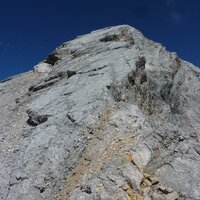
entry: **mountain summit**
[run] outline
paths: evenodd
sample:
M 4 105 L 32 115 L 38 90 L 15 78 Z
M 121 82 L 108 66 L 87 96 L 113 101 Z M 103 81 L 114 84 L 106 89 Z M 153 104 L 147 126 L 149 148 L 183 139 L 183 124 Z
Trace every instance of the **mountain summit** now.
M 182 60 L 174 53 L 170 53 L 160 44 L 147 39 L 137 29 L 125 25 L 98 30 L 65 43 L 48 55 L 47 59 L 37 64 L 32 71 L 12 77 L 0 82 L 0 110 L 1 114 L 0 131 L 0 199 L 5 200 L 108 200 L 195 200 L 200 199 L 200 94 L 200 69 L 187 62 Z

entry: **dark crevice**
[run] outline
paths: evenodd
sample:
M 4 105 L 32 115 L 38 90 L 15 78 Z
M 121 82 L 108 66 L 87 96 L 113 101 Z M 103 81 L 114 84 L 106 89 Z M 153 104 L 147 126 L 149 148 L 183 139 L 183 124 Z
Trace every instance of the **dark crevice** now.
M 45 188 L 43 187 L 35 186 L 33 186 L 41 192 L 39 193 L 44 193 L 45 192 Z
M 103 65 L 105 66 L 97 68 L 84 72 L 79 72 L 76 74 L 86 74 L 87 73 L 99 71 L 107 67 L 107 65 Z
M 67 74 L 68 78 L 69 78 L 77 74 L 77 72 L 72 70 L 67 70 Z
M 65 93 L 64 96 L 67 96 L 72 94 L 74 92 L 67 92 L 69 93 Z
M 70 114 L 67 114 L 67 118 L 73 123 L 76 121 Z
M 145 57 L 140 57 L 139 55 L 138 59 L 135 64 L 136 66 L 136 72 L 140 69 L 144 70 L 145 68 L 146 61 Z
M 81 51 L 82 50 L 77 51 L 79 50 L 73 50 L 71 51 L 72 59 L 74 59 L 80 57 L 85 54 L 87 53 L 85 52 L 83 50 Z
M 82 190 L 80 191 L 87 193 L 87 194 L 91 194 L 92 192 L 91 187 L 87 185 L 82 185 L 80 189 Z
M 76 74 L 76 72 L 72 71 L 69 71 L 65 72 L 60 72 L 55 75 L 50 77 L 43 81 L 45 82 L 41 83 L 40 83 L 36 85 L 34 85 L 29 88 L 29 92 L 35 92 L 49 87 L 52 86 L 61 79 L 66 76 L 69 78 L 70 77 Z
M 132 87 L 135 83 L 136 72 L 134 71 L 130 71 L 132 72 L 129 72 L 127 77 L 128 81 L 128 82 Z M 128 87 L 128 84 L 127 85 Z
M 133 46 L 135 43 L 135 41 L 132 34 L 131 33 L 130 31 L 129 33 L 129 29 L 124 29 L 123 31 L 122 29 L 121 37 L 125 39 L 127 41 L 128 45 L 127 47 L 129 48 Z
M 160 93 L 161 97 L 164 101 L 168 103 L 169 101 L 170 92 L 173 85 L 173 83 L 172 82 L 167 80 L 166 82 L 162 87 Z
M 119 41 L 120 39 L 118 35 L 114 34 L 112 35 L 107 35 L 100 39 L 98 40 L 101 42 L 106 42 L 115 41 Z
M 59 72 L 55 75 L 51 76 L 43 81 L 45 82 L 37 85 L 35 85 L 30 87 L 29 90 L 30 91 L 34 92 L 45 88 L 49 87 L 53 85 L 61 79 L 65 77 L 69 78 L 77 74 L 75 73 L 77 72 L 70 70 L 65 71 L 67 72 Z
M 47 121 L 49 116 L 51 115 L 40 115 L 36 112 L 29 109 L 25 112 L 27 113 L 29 118 L 28 117 L 27 123 L 31 126 L 37 126 Z
M 59 79 L 64 77 L 67 76 L 67 72 L 58 72 L 57 74 L 49 77 L 50 78 L 45 79 L 44 83 L 45 82 L 46 82 L 50 81 L 54 79 Z
M 122 85 L 115 83 L 110 83 L 112 84 L 108 87 L 106 87 L 111 89 L 109 89 L 115 101 L 118 102 L 122 101 L 122 91 L 123 93 Z
M 104 75 L 104 73 L 95 73 L 87 75 L 90 77 L 100 75 Z
M 52 81 L 47 83 L 46 82 L 42 84 L 34 85 L 29 88 L 29 92 L 35 92 L 49 87 L 53 85 L 57 82 L 59 81 L 57 80 Z
M 44 193 L 45 192 L 45 188 L 40 188 L 40 193 Z
M 108 85 L 105 87 L 109 90 L 112 88 L 110 87 L 112 86 Z
M 69 78 L 77 74 L 75 71 L 71 70 L 67 70 L 66 72 L 59 72 L 55 75 L 49 77 L 42 82 L 39 83 L 35 85 L 31 85 L 33 86 L 29 87 L 29 94 L 31 94 L 30 92 L 36 92 L 41 90 L 44 89 L 48 88 L 52 86 L 60 80 L 65 77 Z M 17 101 L 18 103 L 18 100 Z
M 56 52 L 52 52 L 54 53 L 49 54 L 45 62 L 46 63 L 53 65 L 55 65 L 55 63 L 59 60 L 60 60 L 59 56 Z
M 106 35 L 98 40 L 101 42 L 116 42 L 121 40 L 122 41 L 126 41 L 127 43 L 127 48 L 128 48 L 132 47 L 135 43 L 133 36 L 128 30 L 129 29 L 125 29 L 120 32 L 121 33 L 115 34 L 110 34 Z

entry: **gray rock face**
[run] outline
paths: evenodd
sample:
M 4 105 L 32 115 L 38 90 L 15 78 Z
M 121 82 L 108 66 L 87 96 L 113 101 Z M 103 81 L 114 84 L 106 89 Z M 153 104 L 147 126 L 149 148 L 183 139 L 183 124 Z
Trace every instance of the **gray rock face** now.
M 95 31 L 63 44 L 52 52 L 45 61 L 40 63 L 31 71 L 11 78 L 0 83 L 0 109 L 1 113 L 0 128 L 0 200 L 25 200 L 54 199 L 61 200 L 65 199 L 74 200 L 108 200 L 112 199 L 127 200 L 159 200 L 163 199 L 172 200 L 178 199 L 183 200 L 200 199 L 200 99 L 200 70 L 189 63 L 180 59 L 176 54 L 166 51 L 162 45 L 146 39 L 141 33 L 132 27 L 123 25 Z

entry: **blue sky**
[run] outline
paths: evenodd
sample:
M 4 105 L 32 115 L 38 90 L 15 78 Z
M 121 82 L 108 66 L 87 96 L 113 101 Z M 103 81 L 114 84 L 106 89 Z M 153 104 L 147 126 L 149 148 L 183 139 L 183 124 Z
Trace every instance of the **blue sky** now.
M 200 11 L 200 0 L 72 0 L 74 1 L 66 0 L 0 0 L 0 23 L 1 27 L 0 34 L 0 80 L 12 75 L 32 69 L 35 64 L 44 59 L 55 48 L 62 43 L 72 39 L 79 35 L 87 33 L 91 31 L 109 26 L 124 24 L 128 24 L 142 31 L 144 35 L 153 40 L 162 43 L 168 50 L 177 52 L 180 57 L 193 63 L 200 67 Z

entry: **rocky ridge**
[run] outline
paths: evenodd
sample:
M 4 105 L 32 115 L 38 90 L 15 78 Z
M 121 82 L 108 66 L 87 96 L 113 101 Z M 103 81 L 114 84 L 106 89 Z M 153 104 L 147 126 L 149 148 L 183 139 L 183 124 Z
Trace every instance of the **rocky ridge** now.
M 1 113 L 0 128 L 0 199 L 5 200 L 67 199 L 72 200 L 108 200 L 112 199 L 127 200 L 176 200 L 195 200 L 200 199 L 200 179 L 199 175 L 200 165 L 200 101 L 200 69 L 182 60 L 174 53 L 168 52 L 163 46 L 144 37 L 141 32 L 127 25 L 123 25 L 98 30 L 63 44 L 50 54 L 46 60 L 35 66 L 34 70 L 0 82 L 0 109 Z

